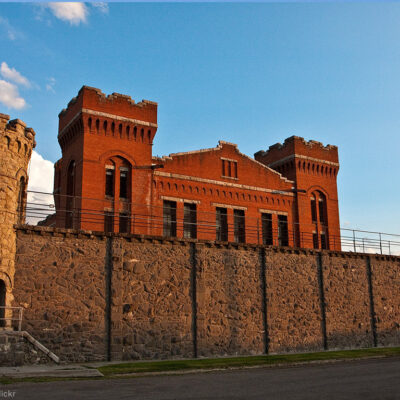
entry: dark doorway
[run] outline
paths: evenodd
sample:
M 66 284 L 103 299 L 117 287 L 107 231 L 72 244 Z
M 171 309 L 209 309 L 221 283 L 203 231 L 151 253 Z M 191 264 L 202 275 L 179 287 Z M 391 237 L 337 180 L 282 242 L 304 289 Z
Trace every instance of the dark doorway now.
M 5 309 L 6 290 L 6 286 L 3 280 L 0 280 L 0 327 L 5 327 Z

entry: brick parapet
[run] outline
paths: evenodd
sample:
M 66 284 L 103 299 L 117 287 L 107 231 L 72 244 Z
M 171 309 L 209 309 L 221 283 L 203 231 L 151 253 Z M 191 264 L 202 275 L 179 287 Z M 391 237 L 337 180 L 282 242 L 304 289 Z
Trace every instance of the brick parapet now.
M 59 130 L 60 132 L 83 107 L 88 109 L 128 118 L 139 119 L 157 124 L 157 103 L 149 100 L 143 100 L 137 103 L 129 96 L 117 93 L 113 93 L 107 96 L 99 89 L 87 86 L 83 86 L 79 91 L 77 96 L 71 99 L 66 109 L 63 109 L 59 114 Z

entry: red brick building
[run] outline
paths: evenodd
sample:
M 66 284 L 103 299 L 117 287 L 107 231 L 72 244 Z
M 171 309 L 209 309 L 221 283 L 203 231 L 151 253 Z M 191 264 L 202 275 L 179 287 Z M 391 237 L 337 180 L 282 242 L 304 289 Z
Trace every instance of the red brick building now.
M 91 230 L 171 236 L 225 241 L 336 249 L 340 251 L 340 234 L 336 178 L 339 168 L 337 147 L 313 141 L 306 142 L 303 138 L 292 136 L 282 144 L 275 144 L 266 151 L 257 152 L 254 159 L 240 152 L 235 144 L 221 141 L 213 148 L 174 154 L 160 158 L 152 156 L 152 146 L 157 130 L 157 103 L 144 100 L 136 104 L 129 96 L 114 93 L 106 97 L 99 89 L 84 86 L 59 115 L 59 131 L 58 138 L 62 151 L 62 157 L 55 165 L 56 225 L 60 227 Z

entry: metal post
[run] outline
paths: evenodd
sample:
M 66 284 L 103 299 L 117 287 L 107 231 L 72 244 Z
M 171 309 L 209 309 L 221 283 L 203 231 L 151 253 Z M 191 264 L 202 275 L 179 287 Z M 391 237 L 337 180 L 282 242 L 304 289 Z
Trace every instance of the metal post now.
M 364 240 L 365 239 L 363 236 L 362 241 L 363 253 L 365 253 L 365 249 Z
M 356 245 L 355 236 L 355 232 L 353 229 L 353 242 L 354 252 L 356 252 Z
M 382 246 L 381 233 L 379 233 L 380 248 L 381 255 L 382 254 L 383 254 L 382 250 Z
M 259 220 L 257 217 L 257 243 L 260 244 L 259 228 Z
M 390 241 L 390 239 L 388 242 L 389 254 L 390 256 L 391 254 Z

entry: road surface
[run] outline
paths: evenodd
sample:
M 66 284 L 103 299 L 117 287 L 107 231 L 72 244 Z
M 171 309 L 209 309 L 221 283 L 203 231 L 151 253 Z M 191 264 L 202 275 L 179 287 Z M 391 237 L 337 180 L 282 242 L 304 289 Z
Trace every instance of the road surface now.
M 153 400 L 208 399 L 229 400 L 233 399 L 260 400 L 302 400 L 325 399 L 340 400 L 345 399 L 358 400 L 389 400 L 400 399 L 400 359 L 381 359 L 279 368 L 266 368 L 210 372 L 181 375 L 158 376 L 94 381 L 78 381 L 35 383 L 21 383 L 1 386 L 0 393 L 5 390 L 15 391 L 14 399 L 63 400 L 80 399 L 91 400 L 128 399 Z

